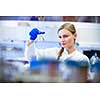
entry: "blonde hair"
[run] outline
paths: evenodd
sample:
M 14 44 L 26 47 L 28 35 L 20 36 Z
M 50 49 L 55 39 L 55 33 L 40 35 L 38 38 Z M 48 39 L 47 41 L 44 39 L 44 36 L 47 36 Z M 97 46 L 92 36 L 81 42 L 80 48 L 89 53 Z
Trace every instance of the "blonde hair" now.
M 65 29 L 69 31 L 73 34 L 77 33 L 76 32 L 75 26 L 73 24 L 69 23 L 64 23 L 66 24 L 61 25 L 57 32 L 57 34 L 60 30 Z M 58 55 L 57 59 L 59 60 L 62 55 L 62 54 L 64 50 L 64 48 L 62 46 L 59 52 L 58 51 Z

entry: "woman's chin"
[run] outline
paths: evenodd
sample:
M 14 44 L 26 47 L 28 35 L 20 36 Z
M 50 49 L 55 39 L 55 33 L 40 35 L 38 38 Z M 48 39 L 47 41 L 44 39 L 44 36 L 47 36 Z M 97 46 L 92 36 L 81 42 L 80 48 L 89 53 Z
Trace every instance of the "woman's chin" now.
M 68 48 L 64 45 L 62 45 L 63 48 Z

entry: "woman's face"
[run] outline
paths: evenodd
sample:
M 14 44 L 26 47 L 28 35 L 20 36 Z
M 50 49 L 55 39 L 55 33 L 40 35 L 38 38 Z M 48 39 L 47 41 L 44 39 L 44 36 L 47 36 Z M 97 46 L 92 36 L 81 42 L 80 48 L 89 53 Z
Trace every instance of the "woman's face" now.
M 65 48 L 69 49 L 73 47 L 74 47 L 74 42 L 76 38 L 76 34 L 77 33 L 73 34 L 69 31 L 67 29 L 63 29 L 58 32 L 59 40 L 61 44 L 62 47 Z

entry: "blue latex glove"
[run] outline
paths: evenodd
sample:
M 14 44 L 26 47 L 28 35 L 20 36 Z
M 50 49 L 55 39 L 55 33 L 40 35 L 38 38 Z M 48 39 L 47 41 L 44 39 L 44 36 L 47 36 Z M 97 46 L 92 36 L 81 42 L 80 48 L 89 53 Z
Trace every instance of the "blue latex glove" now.
M 42 32 L 37 29 L 38 28 L 34 28 L 30 31 L 29 36 L 30 34 L 30 40 L 34 40 L 38 37 L 36 36 L 40 34 L 45 34 L 45 32 Z

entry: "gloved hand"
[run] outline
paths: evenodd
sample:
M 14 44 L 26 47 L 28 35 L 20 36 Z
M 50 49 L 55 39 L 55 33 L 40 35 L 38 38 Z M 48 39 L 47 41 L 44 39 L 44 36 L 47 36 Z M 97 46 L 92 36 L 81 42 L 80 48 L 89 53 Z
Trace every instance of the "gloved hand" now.
M 37 35 L 44 34 L 46 33 L 44 32 L 42 32 L 37 29 L 38 28 L 34 28 L 30 31 L 29 36 L 30 34 L 30 40 L 35 40 L 37 37 Z

